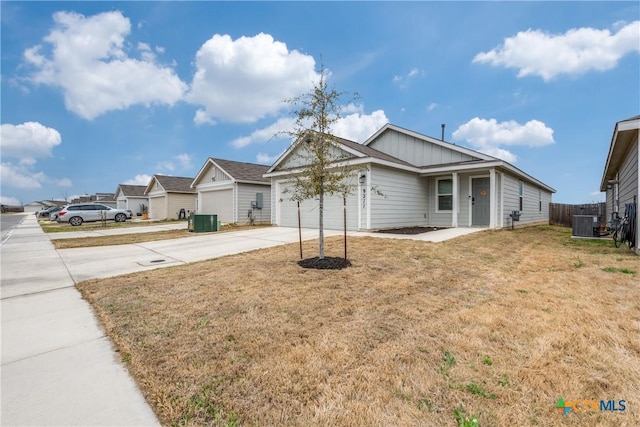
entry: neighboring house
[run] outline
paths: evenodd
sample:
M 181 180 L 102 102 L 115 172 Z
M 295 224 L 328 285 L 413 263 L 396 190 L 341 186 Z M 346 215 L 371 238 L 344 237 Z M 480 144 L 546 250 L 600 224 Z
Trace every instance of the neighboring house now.
M 631 203 L 635 204 L 636 220 L 636 235 L 635 239 L 636 245 L 636 252 L 640 254 L 639 244 L 640 216 L 637 209 L 640 196 L 640 174 L 639 170 L 640 146 L 639 139 L 640 115 L 629 119 L 617 122 L 614 129 L 601 183 L 600 191 L 606 192 L 606 199 L 607 211 L 616 212 L 623 216 L 625 209 L 625 205 Z
M 195 211 L 196 201 L 195 189 L 190 188 L 194 178 L 169 176 L 156 174 L 152 178 L 146 188 L 144 193 L 149 199 L 149 219 L 159 219 L 178 218 L 182 209 L 188 217 L 189 212 Z
M 34 201 L 28 204 L 24 205 L 24 212 L 29 212 L 33 213 L 53 207 L 61 207 L 69 203 L 65 201 L 45 200 L 42 201 Z
M 133 185 L 119 184 L 116 190 L 115 195 L 118 209 L 129 209 L 135 214 L 143 214 L 141 205 L 148 209 L 149 199 L 145 194 L 146 186 L 142 185 Z
M 392 125 L 388 123 L 362 144 L 338 138 L 339 149 L 349 165 L 357 165 L 358 169 L 349 181 L 354 191 L 347 198 L 347 229 L 352 230 L 368 230 L 412 226 L 465 227 L 475 226 L 493 228 L 508 227 L 512 225 L 510 214 L 514 211 L 520 211 L 519 224 L 548 223 L 551 197 L 555 190 L 503 160 Z M 297 203 L 290 200 L 291 177 L 300 171 L 298 151 L 304 149 L 304 141 L 297 141 L 278 159 L 264 176 L 272 179 L 272 223 L 283 226 L 297 226 Z M 324 224 L 327 229 L 343 229 L 343 196 L 325 197 Z M 318 227 L 318 200 L 301 201 L 301 226 L 314 228 Z
M 50 202 L 42 201 L 34 201 L 24 205 L 24 212 L 29 212 L 33 213 L 50 208 L 51 207 L 55 205 L 48 203 Z
M 93 195 L 86 195 L 80 196 L 72 200 L 71 200 L 70 204 L 87 203 L 96 202 L 111 207 L 116 208 L 117 204 L 114 193 L 97 193 Z
M 216 214 L 219 221 L 226 223 L 236 223 L 248 221 L 252 215 L 255 223 L 271 223 L 271 181 L 263 177 L 270 166 L 213 158 L 208 158 L 191 185 L 197 192 L 197 214 Z

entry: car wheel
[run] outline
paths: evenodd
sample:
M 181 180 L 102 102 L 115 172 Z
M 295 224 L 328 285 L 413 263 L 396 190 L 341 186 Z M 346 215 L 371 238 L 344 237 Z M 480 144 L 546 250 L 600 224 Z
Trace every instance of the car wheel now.
M 69 223 L 73 226 L 79 226 L 83 223 L 83 219 L 81 217 L 77 217 L 77 216 L 69 219 Z
M 119 213 L 115 215 L 115 218 L 114 218 L 116 222 L 125 222 L 126 220 L 126 215 L 122 213 Z

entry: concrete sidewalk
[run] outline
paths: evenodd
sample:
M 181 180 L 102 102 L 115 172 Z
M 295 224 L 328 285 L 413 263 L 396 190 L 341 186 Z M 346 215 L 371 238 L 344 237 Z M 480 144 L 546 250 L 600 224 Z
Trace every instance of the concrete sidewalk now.
M 36 426 L 153 426 L 159 424 L 154 414 L 124 367 L 89 306 L 80 296 L 65 266 L 47 236 L 41 229 L 33 215 L 25 214 L 25 218 L 1 247 L 1 284 L 0 288 L 1 326 L 1 426 L 29 425 Z

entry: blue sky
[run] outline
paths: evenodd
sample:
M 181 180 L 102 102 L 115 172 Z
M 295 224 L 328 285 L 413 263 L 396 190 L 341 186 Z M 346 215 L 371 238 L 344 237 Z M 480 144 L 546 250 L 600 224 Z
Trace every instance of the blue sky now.
M 344 106 L 343 117 L 334 130 L 340 136 L 362 142 L 387 122 L 439 139 L 442 123 L 446 123 L 445 140 L 504 159 L 556 189 L 554 202 L 584 203 L 603 199 L 598 190 L 615 122 L 640 114 L 640 7 L 638 2 L 52 2 L 1 2 L 1 152 L 2 156 L 1 195 L 3 203 L 15 204 L 113 191 L 122 183 L 146 185 L 153 173 L 194 177 L 209 156 L 270 165 L 290 142 L 272 135 L 290 126 L 291 114 L 284 100 L 309 91 L 322 63 L 330 71 L 329 86 L 341 91 L 359 93 L 359 99 Z

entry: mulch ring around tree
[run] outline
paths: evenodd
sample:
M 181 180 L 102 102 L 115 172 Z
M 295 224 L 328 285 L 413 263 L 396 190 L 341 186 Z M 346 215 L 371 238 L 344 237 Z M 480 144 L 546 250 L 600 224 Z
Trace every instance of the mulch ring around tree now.
M 305 259 L 297 262 L 301 267 L 311 269 L 324 269 L 339 270 L 351 266 L 351 262 L 347 259 L 338 257 L 325 257 L 321 259 L 317 257 Z
M 393 228 L 374 231 L 377 233 L 398 234 L 414 235 L 419 234 L 448 228 L 446 227 L 428 227 L 416 226 L 414 227 Z

